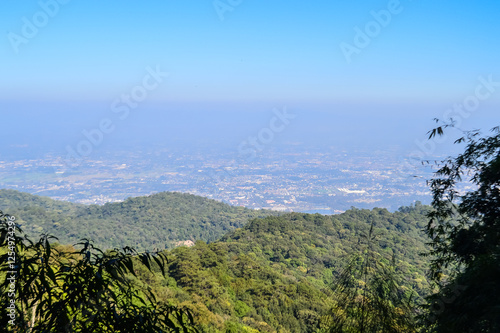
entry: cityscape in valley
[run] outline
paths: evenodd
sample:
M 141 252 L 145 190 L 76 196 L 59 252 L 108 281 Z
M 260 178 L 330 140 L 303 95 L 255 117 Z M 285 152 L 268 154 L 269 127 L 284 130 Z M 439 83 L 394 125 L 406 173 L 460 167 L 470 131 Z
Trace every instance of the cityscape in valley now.
M 69 167 L 59 158 L 49 155 L 42 159 L 31 159 L 0 162 L 0 188 L 10 188 L 56 199 L 86 204 L 102 204 L 121 201 L 129 197 L 142 196 L 164 191 L 174 191 L 194 194 L 221 201 L 236 206 L 243 206 L 254 209 L 263 209 L 331 214 L 341 213 L 352 206 L 363 208 L 379 207 L 395 210 L 401 206 L 410 204 L 417 200 L 429 202 L 429 194 L 425 179 L 431 176 L 429 168 L 404 169 L 405 160 L 396 158 L 396 148 L 376 151 L 355 151 L 331 147 L 327 149 L 309 149 L 298 146 L 283 148 L 266 147 L 266 151 L 251 161 L 238 159 L 234 153 L 200 152 L 194 154 L 179 150 L 165 149 L 137 152 L 126 152 L 118 151 L 92 156 L 78 166 Z M 427 171 L 427 177 L 420 175 Z

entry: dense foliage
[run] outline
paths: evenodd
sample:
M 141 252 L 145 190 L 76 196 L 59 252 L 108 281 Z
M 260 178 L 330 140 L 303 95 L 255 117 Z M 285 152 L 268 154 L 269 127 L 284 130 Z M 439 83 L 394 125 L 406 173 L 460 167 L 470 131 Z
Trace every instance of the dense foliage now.
M 0 324 L 3 332 L 150 332 L 196 332 L 189 311 L 164 303 L 157 302 L 154 293 L 149 290 L 142 290 L 126 275 L 135 274 L 133 261 L 138 261 L 150 269 L 153 264 L 163 270 L 164 264 L 162 256 L 150 254 L 138 254 L 129 248 L 104 253 L 87 242 L 83 242 L 81 250 L 76 251 L 70 247 L 55 246 L 50 243 L 51 237 L 44 235 L 36 243 L 25 237 L 12 216 L 5 216 L 0 210 Z
M 465 151 L 456 157 L 447 159 L 441 166 L 430 183 L 433 196 L 431 219 L 426 229 L 431 241 L 433 259 L 431 269 L 433 279 L 437 286 L 437 292 L 429 297 L 430 305 L 428 321 L 434 325 L 433 330 L 439 332 L 500 332 L 500 252 L 500 129 L 496 127 L 491 136 L 481 137 L 478 131 L 468 132 L 455 143 L 466 143 Z M 467 192 L 459 192 L 459 185 L 464 182 L 471 182 L 475 185 Z M 431 136 L 443 133 L 443 129 L 439 127 L 431 132 Z
M 262 210 L 258 211 L 240 207 L 235 207 L 213 200 L 188 194 L 166 192 L 144 197 L 131 198 L 119 203 L 109 203 L 102 206 L 94 205 L 87 206 L 58 201 L 12 190 L 0 190 L 0 207 L 15 217 L 27 235 L 36 235 L 47 233 L 56 236 L 63 244 L 74 244 L 82 238 L 92 239 L 99 248 L 121 247 L 126 244 L 140 251 L 147 250 L 174 248 L 178 242 L 189 240 L 215 241 L 226 233 L 244 225 L 249 219 L 278 214 L 275 212 Z
M 417 254 L 426 251 L 425 238 L 420 228 L 425 225 L 428 208 L 417 204 L 392 214 L 384 209 L 364 210 L 352 209 L 339 216 L 328 216 L 293 213 L 278 217 L 270 217 L 252 220 L 249 224 L 228 234 L 219 241 L 208 244 L 198 241 L 193 248 L 180 247 L 166 253 L 169 260 L 166 280 L 160 275 L 140 274 L 140 279 L 150 286 L 166 299 L 191 309 L 202 332 L 328 332 L 331 322 L 331 310 L 339 298 L 335 286 L 352 260 L 353 255 L 363 256 L 367 248 L 362 235 L 369 234 L 371 225 L 377 236 L 373 241 L 373 254 L 390 259 L 379 263 L 392 267 L 391 275 L 398 276 L 397 297 L 401 302 L 389 306 L 400 319 L 399 312 L 406 308 L 400 303 L 409 301 L 411 294 L 415 302 L 421 301 L 427 289 L 425 270 L 429 263 Z M 363 277 L 353 276 L 357 283 L 362 283 Z
M 130 275 L 129 280 L 146 290 L 150 288 L 160 302 L 173 306 L 190 308 L 200 332 L 214 333 L 225 332 L 328 332 L 332 326 L 335 308 L 344 296 L 352 292 L 359 294 L 363 288 L 351 288 L 340 290 L 336 287 L 345 275 L 346 270 L 353 273 L 348 279 L 351 286 L 357 285 L 384 289 L 390 297 L 385 309 L 392 312 L 396 328 L 404 329 L 408 323 L 406 313 L 415 303 L 421 302 L 427 291 L 426 269 L 430 263 L 418 253 L 427 251 L 423 229 L 427 223 L 428 207 L 418 203 L 391 213 L 385 209 L 362 210 L 353 208 L 340 215 L 329 216 L 295 213 L 253 219 L 241 228 L 229 232 L 217 241 L 211 242 L 197 241 L 194 247 L 180 247 L 160 253 L 168 261 L 164 275 L 159 268 L 153 265 L 151 270 L 138 262 L 133 266 L 136 276 Z M 376 285 L 374 280 L 355 274 L 356 268 L 352 265 L 354 256 L 365 260 L 366 249 L 365 235 L 370 234 L 370 230 L 378 236 L 371 242 L 370 250 L 374 257 L 382 258 L 375 267 L 387 267 L 378 271 L 395 277 L 395 284 Z M 112 207 L 109 216 L 126 216 L 119 207 L 129 214 L 136 214 L 133 209 L 154 210 L 156 204 L 150 204 L 147 200 L 157 200 L 155 196 L 130 201 L 142 203 L 133 206 L 125 202 L 123 206 L 108 205 L 103 207 L 69 206 L 66 216 L 94 209 L 102 214 Z M 177 213 L 192 215 L 206 210 L 195 205 L 206 203 L 194 197 L 189 210 L 181 210 Z M 120 230 L 128 230 L 135 221 L 123 218 L 120 229 L 106 235 L 120 238 Z M 407 306 L 403 302 L 409 303 L 410 294 L 414 302 Z M 189 219 L 179 218 L 188 223 L 192 223 Z M 349 314 L 356 318 L 356 310 Z
M 351 261 L 341 273 L 334 286 L 334 305 L 329 316 L 328 333 L 342 332 L 407 333 L 417 332 L 417 327 L 416 321 L 417 309 L 416 305 L 412 300 L 413 293 L 403 286 L 405 274 L 395 268 L 394 255 L 390 261 L 375 250 L 374 245 L 377 235 L 372 225 L 369 232 L 363 239 L 366 243 L 363 253 L 354 255 Z

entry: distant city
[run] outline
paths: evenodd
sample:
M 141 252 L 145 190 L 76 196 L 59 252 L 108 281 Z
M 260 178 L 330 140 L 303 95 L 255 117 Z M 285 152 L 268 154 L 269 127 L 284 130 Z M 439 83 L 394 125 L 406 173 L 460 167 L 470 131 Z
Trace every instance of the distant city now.
M 344 150 L 334 147 L 313 150 L 291 145 L 285 148 L 269 147 L 253 160 L 242 160 L 233 152 L 199 151 L 195 153 L 170 149 L 151 149 L 147 151 L 109 151 L 91 156 L 78 166 L 67 166 L 60 157 L 47 155 L 43 158 L 0 162 L 0 186 L 56 199 L 85 204 L 102 204 L 122 201 L 128 197 L 142 196 L 164 191 L 174 191 L 194 194 L 225 202 L 232 205 L 251 208 L 329 214 L 341 213 L 352 206 L 360 208 L 380 207 L 395 210 L 402 206 L 409 205 L 417 200 L 429 204 L 431 198 L 425 181 L 431 177 L 430 169 L 406 170 L 402 164 L 404 159 L 398 158 L 397 149 L 362 151 Z

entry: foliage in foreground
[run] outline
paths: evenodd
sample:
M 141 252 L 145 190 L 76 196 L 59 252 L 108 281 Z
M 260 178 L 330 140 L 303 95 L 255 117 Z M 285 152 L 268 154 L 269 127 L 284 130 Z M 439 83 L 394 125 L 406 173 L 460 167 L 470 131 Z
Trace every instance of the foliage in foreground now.
M 138 260 L 149 269 L 154 265 L 164 270 L 164 257 L 152 254 L 138 254 L 130 248 L 105 252 L 94 247 L 87 240 L 80 243 L 82 249 L 78 251 L 53 246 L 50 242 L 53 237 L 44 235 L 36 243 L 24 236 L 12 217 L 0 212 L 0 318 L 0 326 L 5 328 L 6 332 L 172 332 L 197 332 L 193 326 L 191 314 L 188 310 L 157 302 L 154 293 L 149 290 L 140 291 L 127 275 L 135 275 L 134 261 Z
M 401 287 L 402 277 L 395 269 L 394 262 L 390 262 L 375 251 L 373 246 L 376 236 L 373 231 L 373 224 L 365 238 L 367 242 L 363 255 L 354 255 L 352 260 L 341 273 L 334 286 L 334 305 L 328 317 L 329 323 L 328 333 L 356 333 L 360 332 L 387 333 L 408 333 L 417 332 L 417 324 L 415 320 L 416 308 L 412 298 L 412 293 L 405 292 Z
M 430 221 L 426 229 L 431 241 L 432 250 L 430 254 L 434 257 L 431 267 L 432 278 L 437 285 L 438 291 L 429 297 L 429 308 L 427 320 L 431 325 L 432 330 L 438 332 L 500 332 L 500 252 L 500 129 L 495 127 L 491 136 L 481 137 L 478 131 L 466 132 L 465 136 L 457 140 L 456 143 L 466 143 L 463 153 L 454 158 L 447 158 L 430 182 L 433 198 L 432 205 L 434 209 L 430 214 Z M 473 189 L 464 193 L 459 191 L 461 182 L 470 182 L 474 185 Z M 432 131 L 430 137 L 443 134 L 443 128 L 439 127 Z

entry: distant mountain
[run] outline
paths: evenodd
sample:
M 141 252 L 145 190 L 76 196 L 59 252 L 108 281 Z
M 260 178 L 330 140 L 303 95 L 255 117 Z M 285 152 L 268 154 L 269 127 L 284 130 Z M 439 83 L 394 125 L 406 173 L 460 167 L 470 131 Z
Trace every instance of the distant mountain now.
M 140 251 L 173 248 L 180 242 L 202 240 L 206 242 L 215 241 L 230 231 L 243 226 L 251 219 L 279 214 L 272 211 L 261 210 L 257 211 L 241 207 L 235 207 L 210 199 L 188 194 L 165 192 L 143 197 L 130 198 L 121 203 L 109 203 L 102 206 L 77 204 L 59 201 L 13 190 L 0 190 L 0 210 L 15 216 L 25 232 L 32 237 L 38 237 L 40 233 L 47 233 L 56 236 L 60 243 L 73 244 L 84 238 L 89 238 L 99 247 L 104 249 L 127 246 L 131 246 Z

